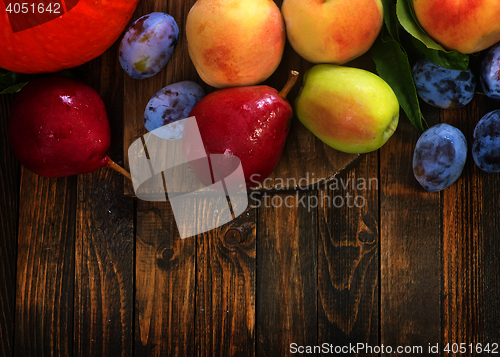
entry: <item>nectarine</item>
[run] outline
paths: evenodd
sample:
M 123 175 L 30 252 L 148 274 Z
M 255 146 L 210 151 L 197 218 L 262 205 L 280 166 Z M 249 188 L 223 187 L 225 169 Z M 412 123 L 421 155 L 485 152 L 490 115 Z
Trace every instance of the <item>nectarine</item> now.
M 500 40 L 500 8 L 498 0 L 420 0 L 416 1 L 412 1 L 415 13 L 418 21 L 424 30 L 438 43 L 448 50 L 454 50 L 466 54 L 478 52 L 491 46 Z
M 294 49 L 300 56 L 313 63 L 326 63 L 343 64 L 360 56 L 369 50 L 380 31 L 383 23 L 383 8 L 381 0 L 284 0 L 281 9 L 285 21 L 288 40 Z
M 264 81 L 275 71 L 281 61 L 286 39 L 284 22 L 279 9 L 273 0 L 198 0 L 193 6 L 188 14 L 186 25 L 186 33 L 188 44 L 189 55 L 202 80 L 214 87 L 218 88 L 253 85 Z

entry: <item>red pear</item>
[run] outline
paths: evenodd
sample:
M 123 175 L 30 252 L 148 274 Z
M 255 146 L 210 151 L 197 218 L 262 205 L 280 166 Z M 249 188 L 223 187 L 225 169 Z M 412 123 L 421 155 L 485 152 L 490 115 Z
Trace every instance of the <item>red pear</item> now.
M 283 89 L 279 92 L 275 89 L 265 85 L 228 88 L 216 91 L 208 95 L 196 104 L 189 116 L 195 116 L 206 154 L 222 154 L 228 157 L 235 156 L 240 159 L 244 174 L 247 187 L 255 187 L 262 183 L 274 170 L 281 156 L 289 128 L 290 120 L 293 115 L 292 107 L 286 99 L 288 93 L 295 83 L 298 75 L 297 71 L 291 71 L 289 78 Z M 197 146 L 189 140 L 189 133 L 195 129 L 186 125 L 184 136 L 183 151 L 188 159 L 200 157 Z M 219 178 L 226 177 L 234 171 L 234 160 L 227 160 L 227 167 L 220 169 L 224 163 L 217 163 Z M 201 181 L 206 184 L 205 174 L 194 165 L 193 169 Z
M 11 149 L 21 164 L 38 175 L 46 177 L 61 177 L 92 172 L 101 167 L 110 167 L 129 177 L 128 173 L 113 162 L 106 154 L 110 146 L 110 128 L 104 104 L 100 96 L 94 89 L 83 83 L 67 77 L 55 75 L 39 77 L 27 84 L 18 94 L 14 100 L 9 119 L 8 132 Z

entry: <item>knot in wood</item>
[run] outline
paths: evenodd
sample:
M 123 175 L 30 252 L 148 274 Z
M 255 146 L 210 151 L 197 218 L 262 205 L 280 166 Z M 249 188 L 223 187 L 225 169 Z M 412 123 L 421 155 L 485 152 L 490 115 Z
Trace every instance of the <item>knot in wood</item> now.
M 375 240 L 375 236 L 373 232 L 369 230 L 364 230 L 359 233 L 358 238 L 359 241 L 364 244 L 369 244 L 374 242 Z
M 174 255 L 174 251 L 168 246 L 164 244 L 159 246 L 156 253 L 156 257 L 157 261 L 168 262 L 173 259 Z
M 230 248 L 234 248 L 235 247 L 239 244 L 243 242 L 243 228 L 231 228 L 224 234 L 223 239 L 223 243 L 226 247 Z

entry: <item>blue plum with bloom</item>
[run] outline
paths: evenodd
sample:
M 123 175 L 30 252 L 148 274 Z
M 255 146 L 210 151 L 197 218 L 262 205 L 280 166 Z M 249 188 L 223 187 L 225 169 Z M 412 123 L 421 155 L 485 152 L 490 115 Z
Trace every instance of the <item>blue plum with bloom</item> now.
M 483 92 L 489 97 L 495 99 L 500 99 L 500 43 L 495 45 L 488 49 L 484 58 L 481 64 L 480 73 L 479 77 Z
M 476 78 L 470 69 L 466 71 L 452 70 L 438 66 L 425 57 L 415 63 L 412 70 L 415 86 L 419 97 L 425 102 L 436 107 L 446 109 L 463 107 L 469 103 L 474 97 L 476 86 Z
M 500 172 L 500 110 L 495 110 L 483 116 L 476 125 L 473 135 L 472 152 L 473 158 L 477 166 L 482 170 L 489 173 L 495 173 Z
M 160 12 L 154 12 L 143 16 L 138 19 L 130 26 L 122 39 L 119 49 L 119 62 L 124 71 L 131 77 L 135 79 L 142 79 L 154 76 L 164 68 L 172 55 L 178 41 L 179 33 L 179 29 L 177 24 L 173 17 L 168 14 Z
M 460 130 L 450 125 L 442 123 L 431 127 L 422 134 L 418 140 L 415 147 L 413 159 L 413 168 L 414 176 L 424 189 L 431 192 L 438 192 L 448 187 L 458 179 L 462 172 L 466 161 L 467 153 L 467 142 L 464 136 Z
M 197 83 L 190 81 L 183 81 L 168 85 L 160 90 L 151 98 L 146 107 L 144 115 L 144 123 L 145 127 L 148 131 L 152 131 L 161 127 L 165 128 L 155 131 L 155 135 L 159 136 L 165 139 L 175 140 L 181 138 L 183 133 L 183 122 L 178 121 L 188 117 L 192 109 L 205 95 L 203 88 Z

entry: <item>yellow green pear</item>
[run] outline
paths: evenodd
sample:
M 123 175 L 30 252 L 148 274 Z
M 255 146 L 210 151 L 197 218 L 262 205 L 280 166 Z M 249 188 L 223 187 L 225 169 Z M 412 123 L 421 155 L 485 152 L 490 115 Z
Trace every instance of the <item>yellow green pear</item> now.
M 295 112 L 300 121 L 314 134 L 325 143 L 333 148 L 346 153 L 367 153 L 378 149 L 385 144 L 395 131 L 399 120 L 399 103 L 396 96 L 391 88 L 382 78 L 371 72 L 361 69 L 328 64 L 321 64 L 313 67 L 305 73 L 303 86 L 295 102 Z

